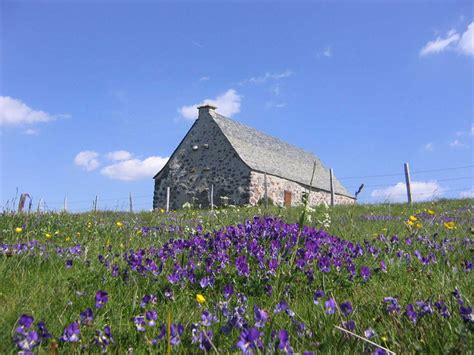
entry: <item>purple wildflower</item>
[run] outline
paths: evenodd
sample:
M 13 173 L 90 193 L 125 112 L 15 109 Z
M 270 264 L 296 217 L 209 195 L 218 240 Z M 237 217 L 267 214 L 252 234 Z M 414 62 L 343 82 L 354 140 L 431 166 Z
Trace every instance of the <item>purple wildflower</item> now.
M 105 291 L 97 291 L 95 298 L 96 304 L 95 303 L 96 308 L 102 308 L 108 301 L 108 293 Z
M 79 324 L 78 322 L 71 322 L 64 330 L 63 335 L 60 339 L 61 341 L 66 342 L 78 342 L 79 340 L 80 329 Z
M 41 341 L 42 340 L 47 339 L 52 337 L 47 328 L 44 321 L 39 321 L 37 324 L 38 331 L 38 335 Z
M 260 333 L 255 327 L 250 329 L 245 329 L 241 332 L 239 340 L 236 345 L 241 350 L 243 354 L 252 354 L 251 349 L 261 348 L 263 346 L 262 342 L 260 338 Z
M 430 304 L 430 303 L 422 301 L 417 301 L 416 303 L 419 308 L 420 306 L 421 311 L 419 314 L 419 316 L 422 316 L 428 314 L 432 314 L 433 312 L 432 308 Z
M 408 304 L 406 308 L 406 314 L 407 316 L 410 320 L 412 322 L 415 324 L 416 324 L 417 318 L 417 313 L 414 309 L 414 307 L 412 304 Z
M 166 299 L 170 300 L 174 300 L 174 296 L 173 292 L 170 288 L 166 288 L 164 291 L 164 295 Z
M 201 319 L 201 324 L 208 327 L 212 325 L 212 323 L 217 321 L 217 318 L 211 314 L 211 313 L 206 310 L 202 312 Z
M 275 307 L 274 314 L 279 313 L 288 309 L 288 304 L 284 301 L 280 301 Z
M 184 326 L 181 324 L 171 324 L 170 331 L 170 344 L 174 346 L 174 345 L 178 345 L 180 342 L 180 338 L 184 331 Z
M 318 266 L 321 272 L 328 273 L 330 272 L 331 268 L 330 263 L 330 259 L 326 257 L 320 257 L 318 261 Z
M 97 345 L 101 347 L 103 353 L 106 353 L 109 345 L 114 342 L 111 332 L 111 330 L 109 326 L 105 326 L 103 331 L 99 330 L 96 330 L 96 336 L 94 337 L 94 341 Z
M 33 354 L 29 351 L 31 350 L 39 344 L 38 339 L 39 341 L 39 337 L 37 332 L 33 330 L 28 332 L 21 335 L 16 335 L 18 336 L 14 339 L 17 345 L 21 350 L 26 351 L 26 354 Z
M 279 350 L 280 350 L 287 354 L 291 354 L 293 353 L 293 349 L 291 347 L 289 340 L 289 335 L 287 331 L 285 330 L 280 330 L 278 333 L 279 344 L 278 346 Z
M 448 318 L 450 317 L 450 313 L 446 305 L 443 301 L 438 301 L 440 302 L 435 302 L 435 306 L 439 312 L 441 316 L 445 317 L 443 318 Z
M 355 329 L 355 321 L 353 320 L 350 320 L 343 322 L 342 325 L 343 328 L 348 330 L 350 331 L 354 331 Z
M 223 289 L 223 293 L 224 297 L 226 300 L 230 298 L 234 292 L 234 290 L 232 284 L 226 284 Z
M 160 332 L 156 337 L 151 340 L 152 345 L 155 345 L 160 341 L 166 336 L 166 326 L 163 322 L 160 328 Z
M 313 297 L 313 301 L 315 305 L 319 304 L 319 299 L 325 296 L 325 292 L 322 290 L 318 290 L 314 293 Z
M 66 259 L 66 268 L 71 268 L 73 265 L 73 261 L 72 259 L 68 259 L 67 261 Z
M 156 304 L 157 300 L 157 297 L 154 295 L 144 295 L 140 304 L 140 307 L 144 308 L 144 307 L 150 303 L 155 304 Z
M 400 306 L 398 303 L 398 302 L 397 298 L 391 297 L 386 297 L 385 296 L 384 301 L 387 305 L 387 307 L 386 309 L 389 314 L 394 314 L 399 312 L 400 310 Z
M 369 328 L 364 331 L 364 333 L 365 337 L 369 339 L 373 337 L 374 335 L 375 337 L 375 333 L 374 329 L 370 328 Z
M 371 276 L 371 272 L 369 267 L 367 266 L 362 266 L 360 273 L 364 281 L 365 281 L 369 280 Z
M 459 312 L 462 318 L 465 322 L 472 323 L 474 322 L 474 315 L 471 307 L 467 307 L 461 306 Z
M 256 305 L 254 305 L 254 312 L 255 326 L 258 328 L 263 328 L 268 319 L 268 314 L 265 310 L 261 309 Z
M 380 263 L 380 270 L 384 272 L 387 272 L 387 268 L 385 263 L 384 260 L 381 260 Z
M 248 277 L 250 275 L 250 271 L 249 266 L 247 262 L 245 254 L 237 257 L 235 263 L 237 271 L 239 276 L 244 276 Z
M 137 331 L 145 331 L 145 317 L 141 316 L 135 316 L 133 319 L 134 323 L 136 327 Z
M 336 302 L 334 298 L 331 298 L 325 302 L 326 313 L 329 314 L 334 314 L 336 309 Z
M 148 322 L 148 326 L 152 326 L 151 327 L 156 325 L 157 316 L 157 312 L 153 310 L 149 310 L 151 311 L 147 311 L 145 315 Z
M 80 313 L 80 324 L 84 325 L 88 325 L 92 324 L 93 318 L 94 318 L 92 309 L 91 308 L 87 308 L 86 310 Z
M 34 319 L 33 317 L 25 314 L 22 314 L 19 321 L 20 326 L 25 329 L 26 328 L 30 328 L 33 323 Z
M 353 310 L 351 302 L 344 302 L 340 304 L 340 308 L 345 317 L 352 313 Z

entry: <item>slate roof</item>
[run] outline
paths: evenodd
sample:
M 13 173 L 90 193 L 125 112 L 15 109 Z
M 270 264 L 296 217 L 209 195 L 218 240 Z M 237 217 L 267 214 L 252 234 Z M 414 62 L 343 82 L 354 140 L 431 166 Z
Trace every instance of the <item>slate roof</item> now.
M 316 167 L 312 186 L 319 189 L 330 191 L 329 175 L 329 171 L 315 155 L 302 149 L 289 144 L 277 138 L 271 136 L 221 115 L 216 112 L 212 112 L 211 116 L 221 129 L 242 160 L 253 170 L 273 175 L 309 186 L 310 184 L 314 163 L 316 160 Z M 334 176 L 335 193 L 354 198 L 342 185 Z

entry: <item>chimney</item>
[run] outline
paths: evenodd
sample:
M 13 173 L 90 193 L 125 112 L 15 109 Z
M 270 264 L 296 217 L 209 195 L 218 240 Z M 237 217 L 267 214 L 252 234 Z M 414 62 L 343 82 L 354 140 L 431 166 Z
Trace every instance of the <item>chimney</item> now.
M 198 107 L 199 114 L 198 118 L 202 116 L 203 116 L 214 113 L 214 112 L 217 108 L 217 107 L 210 104 L 205 104 Z

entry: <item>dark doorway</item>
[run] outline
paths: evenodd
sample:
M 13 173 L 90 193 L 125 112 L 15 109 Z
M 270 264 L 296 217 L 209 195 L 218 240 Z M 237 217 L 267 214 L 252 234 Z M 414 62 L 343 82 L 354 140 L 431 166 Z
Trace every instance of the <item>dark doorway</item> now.
M 284 191 L 284 206 L 287 207 L 291 207 L 292 193 L 289 191 Z

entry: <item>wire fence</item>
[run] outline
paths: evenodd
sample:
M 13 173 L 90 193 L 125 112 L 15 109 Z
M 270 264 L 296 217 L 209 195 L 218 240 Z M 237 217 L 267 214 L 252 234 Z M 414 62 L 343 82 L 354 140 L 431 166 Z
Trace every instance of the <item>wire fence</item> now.
M 464 197 L 460 193 L 465 192 L 465 197 L 474 197 L 474 164 L 465 166 L 413 171 L 409 174 L 416 179 L 412 183 L 412 196 L 414 201 L 435 199 L 449 195 L 451 197 Z M 133 195 L 131 192 L 128 196 L 106 197 L 95 196 L 88 199 L 69 200 L 66 198 L 62 201 L 49 201 L 42 199 L 34 201 L 30 199 L 29 211 L 59 211 L 64 210 L 77 213 L 98 210 L 127 211 L 137 211 L 152 210 L 153 194 Z M 385 174 L 378 174 L 342 177 L 338 178 L 349 192 L 358 190 L 364 184 L 362 191 L 357 197 L 358 203 L 389 202 L 404 202 L 407 196 L 406 188 L 405 173 L 387 173 Z M 15 199 L 8 202 L 7 209 L 14 211 L 19 207 Z M 419 178 L 424 179 L 424 184 L 431 183 L 428 187 L 422 189 L 418 188 Z M 377 183 L 376 179 L 383 179 L 385 183 Z M 359 180 L 360 184 L 356 185 L 354 180 Z M 365 180 L 372 182 L 366 185 Z M 343 184 L 347 181 L 347 185 Z

